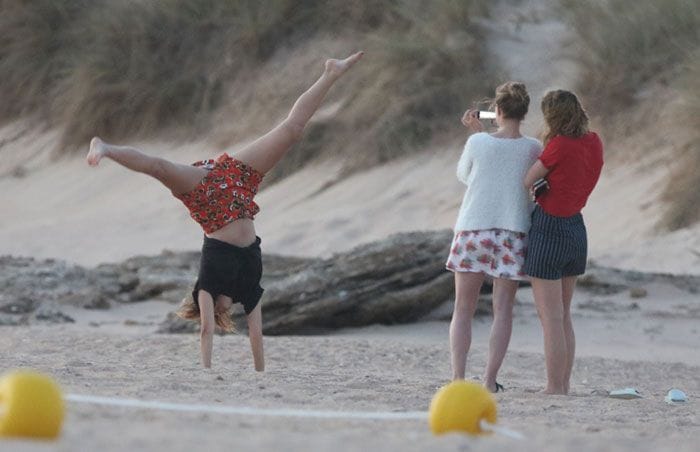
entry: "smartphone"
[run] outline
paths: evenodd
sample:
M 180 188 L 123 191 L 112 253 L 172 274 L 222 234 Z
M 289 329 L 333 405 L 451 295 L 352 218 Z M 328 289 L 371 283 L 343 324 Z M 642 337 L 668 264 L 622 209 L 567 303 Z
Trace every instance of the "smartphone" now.
M 496 113 L 491 111 L 477 111 L 477 118 L 482 119 L 496 119 Z
M 547 180 L 543 178 L 540 178 L 533 183 L 532 190 L 531 189 L 534 199 L 536 199 L 549 189 L 549 185 Z

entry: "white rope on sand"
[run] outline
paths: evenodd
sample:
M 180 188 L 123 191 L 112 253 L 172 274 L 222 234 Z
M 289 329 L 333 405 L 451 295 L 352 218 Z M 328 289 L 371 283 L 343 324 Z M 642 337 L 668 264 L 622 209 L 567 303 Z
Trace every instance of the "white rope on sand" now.
M 243 415 L 270 417 L 282 417 L 328 419 L 375 420 L 416 420 L 427 421 L 429 413 L 416 411 L 396 412 L 339 411 L 323 410 L 308 410 L 285 408 L 266 408 L 244 407 L 174 403 L 123 398 L 104 397 L 74 394 L 65 394 L 64 399 L 71 402 L 88 404 L 171 411 Z M 503 427 L 490 424 L 482 420 L 480 425 L 483 430 L 490 431 L 514 439 L 524 439 L 523 435 L 515 431 Z
M 68 401 L 79 403 L 149 409 L 170 411 L 230 414 L 275 417 L 317 418 L 326 419 L 349 419 L 372 420 L 427 420 L 427 412 L 375 412 L 351 411 L 308 410 L 281 408 L 266 408 L 223 406 L 198 404 L 188 404 L 138 400 L 138 399 L 118 398 L 68 394 L 63 397 Z

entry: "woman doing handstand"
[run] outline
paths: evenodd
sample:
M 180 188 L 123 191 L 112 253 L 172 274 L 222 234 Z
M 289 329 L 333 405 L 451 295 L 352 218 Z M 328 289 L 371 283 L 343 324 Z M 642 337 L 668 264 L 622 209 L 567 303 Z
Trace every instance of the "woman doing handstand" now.
M 358 52 L 343 60 L 333 59 L 326 60 L 323 74 L 295 103 L 285 120 L 267 133 L 231 156 L 224 153 L 213 159 L 186 165 L 147 155 L 132 147 L 108 144 L 96 137 L 91 140 L 86 162 L 95 167 L 102 158 L 108 158 L 131 170 L 152 176 L 168 188 L 189 210 L 192 218 L 201 225 L 205 233 L 199 272 L 191 298 L 184 301 L 179 313 L 182 317 L 201 320 L 201 361 L 204 368 L 210 368 L 215 325 L 229 331 L 233 329 L 230 313 L 232 302 L 242 303 L 247 316 L 248 332 L 256 371 L 264 371 L 261 307 L 259 303 L 263 290 L 260 286 L 262 271 L 260 240 L 256 235 L 253 220 L 259 209 L 253 199 L 263 178 L 300 138 L 307 123 L 318 108 L 334 82 L 360 59 L 364 53 Z

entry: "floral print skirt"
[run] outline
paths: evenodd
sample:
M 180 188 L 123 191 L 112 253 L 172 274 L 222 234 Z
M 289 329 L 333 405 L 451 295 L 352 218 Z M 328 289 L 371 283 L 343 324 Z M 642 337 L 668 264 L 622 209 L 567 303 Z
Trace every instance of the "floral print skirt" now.
M 446 268 L 451 271 L 458 272 L 468 272 L 483 273 L 492 277 L 515 280 L 525 280 L 529 277 L 523 272 L 523 268 L 527 249 L 527 233 L 517 232 L 501 229 L 489 229 L 487 230 L 463 231 L 456 231 L 453 240 L 450 253 L 446 263 Z

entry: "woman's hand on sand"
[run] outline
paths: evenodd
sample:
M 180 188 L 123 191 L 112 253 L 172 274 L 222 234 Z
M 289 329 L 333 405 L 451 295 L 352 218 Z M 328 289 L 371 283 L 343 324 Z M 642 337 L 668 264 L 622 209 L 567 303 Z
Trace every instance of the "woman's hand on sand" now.
M 473 132 L 483 132 L 485 129 L 483 125 L 478 118 L 477 113 L 478 115 L 478 110 L 472 109 L 468 109 L 464 114 L 461 119 L 462 124 Z

